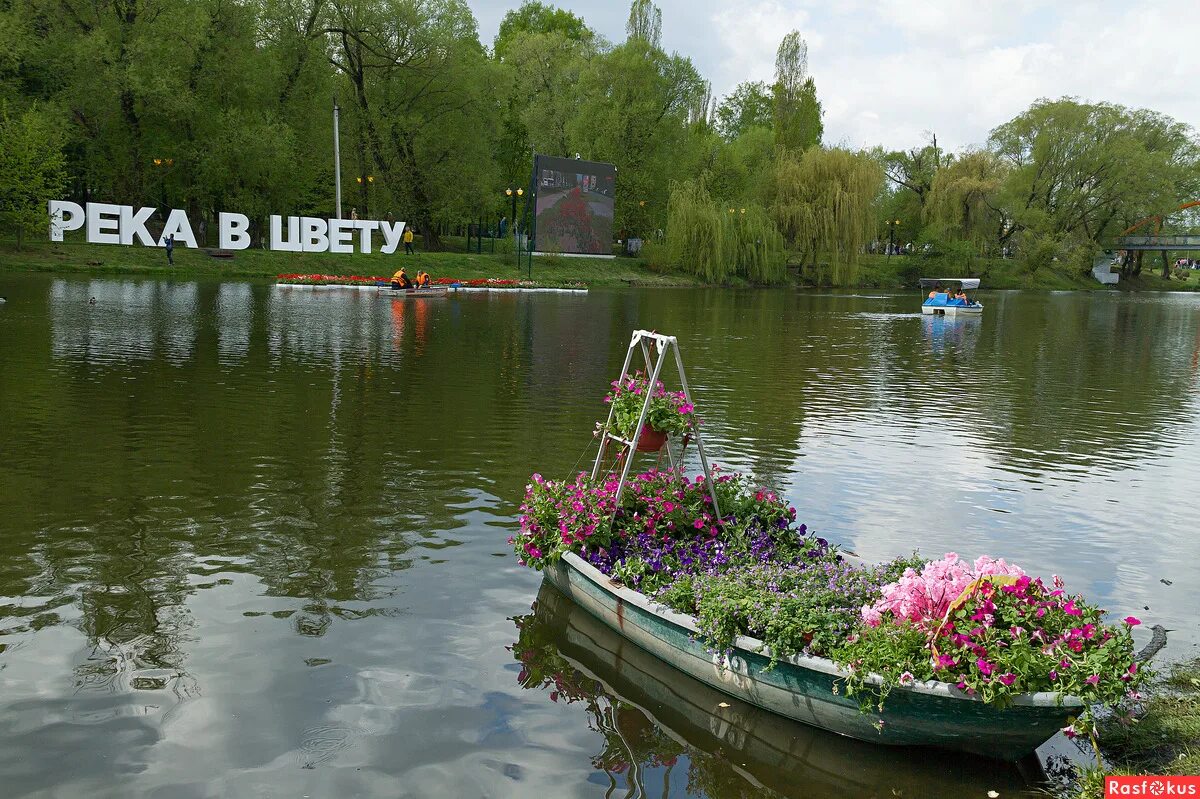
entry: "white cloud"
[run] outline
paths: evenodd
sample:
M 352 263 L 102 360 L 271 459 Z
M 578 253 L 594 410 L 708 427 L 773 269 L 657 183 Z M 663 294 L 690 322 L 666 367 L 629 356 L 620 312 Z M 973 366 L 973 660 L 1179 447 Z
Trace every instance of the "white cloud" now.
M 826 141 L 861 146 L 912 147 L 922 142 L 924 131 L 936 131 L 940 142 L 953 149 L 984 142 L 990 130 L 1014 116 L 1040 97 L 1072 96 L 1158 110 L 1189 123 L 1200 120 L 1200 101 L 1192 89 L 1195 55 L 1189 43 L 1200 40 L 1200 15 L 1194 0 L 1056 3 L 1045 0 L 1009 0 L 1003 3 L 983 3 L 976 0 L 848 0 L 833 4 L 804 0 L 748 0 L 735 6 L 713 0 L 658 0 L 663 11 L 664 47 L 691 57 L 720 97 L 744 80 L 771 80 L 776 46 L 785 33 L 797 28 L 809 43 L 809 62 L 825 109 Z M 619 2 L 566 2 L 558 4 L 580 15 L 603 35 L 617 42 L 623 39 L 627 4 Z M 505 10 L 518 4 L 517 0 L 470 0 L 480 19 L 481 37 L 489 44 Z

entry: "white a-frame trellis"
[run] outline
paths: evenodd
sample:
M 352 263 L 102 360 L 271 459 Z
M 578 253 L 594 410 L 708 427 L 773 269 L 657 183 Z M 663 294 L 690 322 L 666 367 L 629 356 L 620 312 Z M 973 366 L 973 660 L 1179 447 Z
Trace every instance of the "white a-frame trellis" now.
M 676 338 L 650 331 L 634 330 L 618 382 L 621 386 L 627 377 L 636 350 L 640 349 L 646 365 L 646 373 L 649 377 L 649 386 L 637 424 L 629 439 L 622 438 L 612 429 L 615 411 L 611 404 L 591 475 L 593 482 L 599 478 L 609 444 L 615 442 L 623 447 L 624 455 L 621 465 L 621 476 L 615 496 L 615 506 L 619 506 L 649 409 L 653 392 L 669 353 L 673 354 L 686 403 L 694 405 Z M 698 423 L 690 434 L 695 442 L 705 477 L 707 488 L 712 500 L 714 515 L 718 520 L 721 516 L 710 467 L 705 452 Z M 676 464 L 668 442 L 667 449 L 672 471 L 678 479 L 682 479 L 682 463 Z

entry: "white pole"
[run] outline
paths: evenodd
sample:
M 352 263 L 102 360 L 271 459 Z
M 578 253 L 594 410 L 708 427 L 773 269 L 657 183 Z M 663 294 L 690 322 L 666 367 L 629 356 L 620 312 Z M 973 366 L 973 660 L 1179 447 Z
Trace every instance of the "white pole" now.
M 335 199 L 336 209 L 335 214 L 336 218 L 341 219 L 342 215 L 341 174 L 340 160 L 339 121 L 339 108 L 335 95 L 333 107 L 333 150 L 335 165 Z

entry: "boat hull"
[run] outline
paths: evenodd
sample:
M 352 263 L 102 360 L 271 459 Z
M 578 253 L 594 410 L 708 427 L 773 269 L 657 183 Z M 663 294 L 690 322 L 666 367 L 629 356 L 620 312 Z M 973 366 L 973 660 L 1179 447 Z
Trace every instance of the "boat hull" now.
M 549 581 L 545 581 L 537 597 L 536 617 L 551 630 L 557 651 L 575 670 L 600 683 L 616 705 L 635 707 L 669 736 L 707 753 L 719 752 L 724 764 L 755 786 L 764 786 L 782 796 L 802 795 L 808 799 L 865 799 L 886 796 L 983 796 L 992 788 L 1007 796 L 1019 794 L 1031 780 L 1041 778 L 1036 758 L 1016 765 L 965 754 L 942 752 L 935 758 L 921 756 L 921 750 L 873 745 L 836 735 L 742 702 L 682 673 L 615 632 L 567 598 Z
M 705 650 L 692 618 L 651 603 L 643 594 L 613 584 L 606 576 L 572 553 L 546 569 L 546 578 L 571 599 L 622 636 L 681 671 L 725 693 L 782 716 L 860 740 L 887 745 L 934 746 L 1015 761 L 1037 748 L 1082 709 L 1072 697 L 1061 702 L 1056 694 L 1023 695 L 1006 709 L 987 705 L 944 683 L 922 683 L 910 689 L 893 689 L 881 712 L 862 713 L 857 698 L 844 696 L 844 672 L 829 660 L 797 656 L 779 660 L 771 669 L 769 654 L 758 640 L 741 636 L 726 661 Z
M 386 295 L 411 298 L 416 297 L 443 297 L 448 295 L 448 287 L 441 286 L 439 287 L 404 289 L 379 288 L 378 293 L 382 295 Z
M 981 305 L 971 306 L 934 306 L 922 305 L 922 314 L 926 315 L 963 316 L 978 316 L 982 314 L 983 307 Z

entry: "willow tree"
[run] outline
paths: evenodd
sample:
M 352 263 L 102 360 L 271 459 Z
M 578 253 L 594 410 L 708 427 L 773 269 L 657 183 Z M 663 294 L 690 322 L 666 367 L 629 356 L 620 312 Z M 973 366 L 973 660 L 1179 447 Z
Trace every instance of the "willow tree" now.
M 672 185 L 668 199 L 666 240 L 668 261 L 709 281 L 720 281 L 732 276 L 735 264 L 725 257 L 729 242 L 729 221 L 712 200 L 702 180 L 688 180 Z
M 728 209 L 731 235 L 726 236 L 726 257 L 731 258 L 739 275 L 754 283 L 764 284 L 782 282 L 786 272 L 786 253 L 783 238 L 765 209 L 761 205 L 752 204 L 745 207 Z
M 878 161 L 867 154 L 838 148 L 830 149 L 812 148 L 801 154 L 780 150 L 769 179 L 768 190 L 770 214 L 788 245 L 799 252 L 802 263 L 816 267 L 821 257 L 827 258 L 832 267 L 835 282 L 844 282 L 850 279 L 857 264 L 857 257 L 873 234 L 875 226 L 873 204 L 882 187 L 884 176 Z
M 778 283 L 784 278 L 786 257 L 783 239 L 765 209 L 756 205 L 728 207 L 726 203 L 714 201 L 702 179 L 672 184 L 668 203 L 667 258 L 673 265 L 711 281 L 723 281 L 736 275 L 755 283 Z
M 970 241 L 977 253 L 982 254 L 988 245 L 999 242 L 1011 223 L 1001 206 L 1000 196 L 1008 169 L 1003 161 L 993 153 L 985 150 L 966 152 L 936 174 L 931 185 L 924 211 L 927 220 L 943 230 Z
M 807 149 L 820 143 L 823 131 L 822 110 L 816 94 L 815 84 L 808 72 L 808 45 L 798 32 L 793 30 L 784 37 L 779 46 L 776 59 L 776 79 L 773 85 L 774 117 L 774 128 L 777 146 L 794 149 Z

